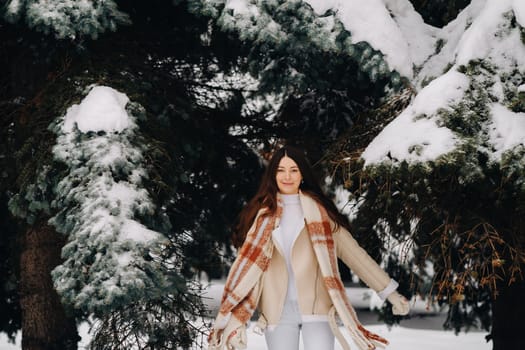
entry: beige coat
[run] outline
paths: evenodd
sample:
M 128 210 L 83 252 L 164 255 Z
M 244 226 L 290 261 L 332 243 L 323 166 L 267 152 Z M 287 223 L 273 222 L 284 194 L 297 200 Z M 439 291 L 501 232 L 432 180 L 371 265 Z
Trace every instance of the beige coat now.
M 300 233 L 293 245 L 291 253 L 291 263 L 295 278 L 296 287 L 298 294 L 298 304 L 303 315 L 327 315 L 333 303 L 327 291 L 306 227 Z M 337 256 L 363 281 L 372 289 L 378 292 L 386 288 L 390 282 L 390 278 L 356 241 L 346 229 L 341 227 L 333 234 Z M 288 274 L 282 250 L 274 241 L 273 255 L 267 270 L 263 273 L 262 290 L 258 308 L 269 325 L 276 325 L 280 319 L 286 296 L 288 281 Z
M 292 267 L 295 277 L 301 311 L 306 315 L 326 315 L 331 329 L 345 350 L 351 349 L 336 322 L 337 315 L 360 350 L 371 349 L 385 346 L 389 342 L 380 336 L 364 328 L 356 317 L 355 312 L 349 302 L 339 275 L 337 264 L 337 254 L 360 277 L 371 287 L 393 303 L 393 312 L 397 314 L 406 314 L 409 310 L 408 302 L 396 292 L 390 293 L 396 288 L 396 284 L 359 246 L 346 230 L 340 229 L 333 233 L 330 229 L 333 225 L 325 209 L 312 198 L 299 194 L 307 229 L 301 231 L 292 248 Z M 285 300 L 288 281 L 286 264 L 278 245 L 274 243 L 272 232 L 279 224 L 280 214 L 278 209 L 276 215 L 257 220 L 249 231 L 229 274 L 225 287 L 220 309 L 209 336 L 209 349 L 245 349 L 247 345 L 246 326 L 256 307 L 264 314 L 253 331 L 262 331 L 268 323 L 273 326 L 279 322 Z

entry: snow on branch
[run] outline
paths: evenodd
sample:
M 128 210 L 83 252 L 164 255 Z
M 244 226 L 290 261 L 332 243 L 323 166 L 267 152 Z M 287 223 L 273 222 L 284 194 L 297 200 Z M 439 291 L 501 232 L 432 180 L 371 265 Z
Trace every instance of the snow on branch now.
M 519 23 L 525 15 L 525 7 L 514 0 L 488 1 L 474 0 L 453 21 L 436 33 L 441 43 L 439 49 L 423 65 L 413 81 L 415 85 L 421 85 L 421 89 L 410 105 L 377 136 L 362 154 L 367 166 L 384 162 L 395 164 L 404 161 L 411 163 L 434 161 L 453 162 L 464 153 L 473 154 L 472 150 L 485 154 L 491 161 L 498 162 L 516 152 L 524 152 L 525 146 L 525 97 L 520 89 L 525 80 L 525 30 Z
M 129 16 L 118 9 L 116 2 L 112 0 L 63 0 L 59 1 L 53 0 L 10 0 L 7 4 L 3 14 L 6 19 L 10 21 L 15 22 L 24 17 L 29 26 L 45 33 L 50 33 L 59 39 L 69 39 L 73 40 L 82 36 L 88 36 L 95 39 L 102 33 L 108 30 L 115 31 L 118 25 L 129 24 L 130 22 Z
M 157 297 L 168 290 L 170 285 L 162 273 L 162 269 L 156 260 L 167 240 L 163 234 L 149 229 L 141 223 L 141 218 L 154 215 L 155 207 L 144 185 L 147 174 L 144 164 L 145 147 L 141 144 L 134 116 L 129 113 L 129 100 L 127 96 L 109 87 L 95 86 L 79 104 L 71 106 L 55 128 L 58 138 L 53 150 L 55 160 L 67 165 L 67 174 L 55 187 L 56 198 L 51 205 L 59 211 L 50 221 L 58 230 L 67 236 L 67 242 L 62 251 L 63 262 L 52 273 L 56 289 L 66 303 L 84 311 L 97 312 L 124 305 L 138 298 Z
M 434 52 L 433 36 L 435 28 L 425 24 L 422 18 L 414 9 L 408 0 L 396 1 L 368 0 L 303 0 L 285 1 L 216 0 L 212 1 L 190 0 L 190 7 L 194 12 L 213 17 L 218 25 L 224 30 L 237 32 L 240 38 L 261 47 L 260 51 L 267 54 L 266 66 L 260 69 L 259 75 L 271 70 L 283 63 L 270 53 L 282 50 L 287 57 L 294 57 L 296 49 L 298 57 L 289 60 L 292 66 L 288 68 L 287 75 L 299 79 L 303 73 L 293 62 L 304 58 L 304 52 L 328 53 L 333 54 L 334 60 L 341 55 L 350 57 L 357 62 L 361 70 L 369 75 L 372 81 L 391 75 L 395 84 L 399 84 L 400 76 L 412 79 L 414 72 L 414 67 L 419 65 Z

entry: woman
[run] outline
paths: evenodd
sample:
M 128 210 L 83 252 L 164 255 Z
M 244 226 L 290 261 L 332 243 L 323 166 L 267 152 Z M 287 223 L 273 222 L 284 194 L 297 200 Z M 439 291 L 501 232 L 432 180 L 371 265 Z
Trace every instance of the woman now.
M 209 336 L 209 349 L 246 349 L 246 325 L 257 308 L 260 316 L 256 329 L 264 332 L 269 350 L 299 350 L 299 334 L 302 329 L 304 350 L 334 349 L 334 334 L 345 350 L 350 348 L 340 332 L 335 320 L 336 313 L 360 349 L 371 349 L 388 344 L 386 340 L 368 331 L 360 324 L 346 295 L 337 266 L 337 257 L 341 258 L 361 280 L 377 292 L 382 299 L 387 299 L 393 304 L 393 314 L 404 315 L 409 311 L 408 301 L 396 291 L 397 285 L 357 243 L 348 231 L 348 220 L 323 193 L 303 152 L 291 146 L 285 146 L 273 154 L 256 195 L 241 212 L 235 238 L 243 243 L 233 264 L 226 282 L 220 310 Z

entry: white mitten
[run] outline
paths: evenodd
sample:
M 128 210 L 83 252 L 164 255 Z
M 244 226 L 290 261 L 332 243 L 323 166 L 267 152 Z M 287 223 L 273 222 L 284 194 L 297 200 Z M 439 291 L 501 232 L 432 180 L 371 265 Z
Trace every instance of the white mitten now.
M 246 349 L 247 347 L 247 339 L 246 326 L 243 325 L 232 331 L 232 332 L 229 336 L 226 342 L 228 348 L 237 349 Z
M 246 325 L 242 324 L 237 320 L 232 317 L 223 331 L 221 342 L 224 349 L 247 349 L 247 344 Z M 222 347 L 218 349 L 223 349 Z
M 232 315 L 230 311 L 224 318 L 220 313 L 216 318 L 214 326 L 211 328 L 210 333 L 208 337 L 208 350 L 222 350 L 225 345 L 225 329 L 230 323 L 231 317 Z M 228 331 L 232 332 L 231 331 L 231 325 Z
M 396 291 L 393 291 L 387 298 L 387 299 L 392 305 L 392 313 L 395 315 L 406 315 L 409 313 L 409 309 L 410 309 L 408 300 L 403 296 L 401 295 Z
M 235 329 L 230 325 L 223 329 L 213 329 L 208 338 L 208 350 L 216 350 L 247 349 L 247 341 L 246 326 L 239 326 Z
M 219 350 L 223 349 L 224 343 L 223 334 L 223 330 L 221 329 L 216 329 L 212 328 L 208 337 L 208 350 Z

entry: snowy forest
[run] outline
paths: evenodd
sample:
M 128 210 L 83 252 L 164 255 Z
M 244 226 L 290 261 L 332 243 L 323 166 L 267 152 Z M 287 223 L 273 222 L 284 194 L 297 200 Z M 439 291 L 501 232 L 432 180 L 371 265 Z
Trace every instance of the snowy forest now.
M 4 0 L 0 2 L 0 270 L 0 331 L 12 339 L 21 332 L 23 350 L 77 350 L 79 341 L 78 324 L 88 321 L 92 328 L 89 349 L 200 349 L 207 312 L 202 300 L 202 279 L 223 278 L 235 256 L 230 234 L 238 213 L 255 192 L 268 155 L 278 146 L 288 143 L 304 148 L 326 190 L 350 218 L 354 237 L 400 283 L 399 292 L 448 309 L 443 328 L 461 333 L 475 327 L 483 329 L 493 350 L 525 349 L 525 269 L 525 0 L 128 0 Z M 386 303 L 377 315 L 389 325 L 400 322 Z

